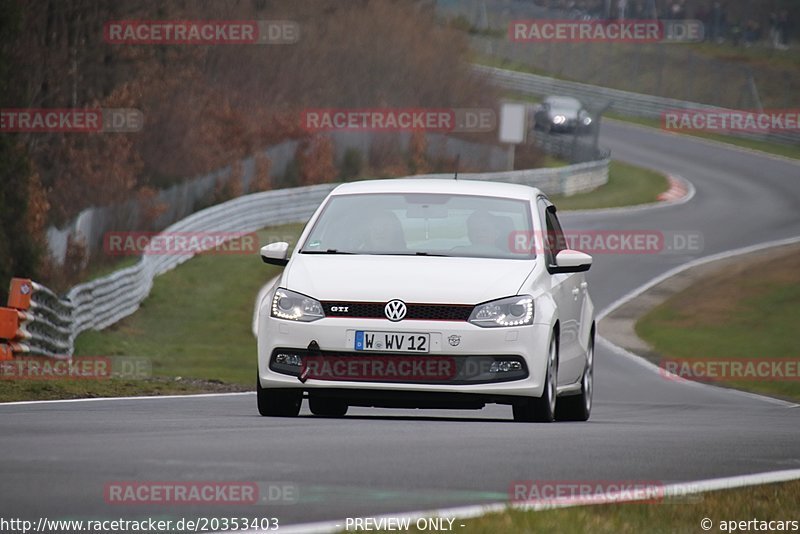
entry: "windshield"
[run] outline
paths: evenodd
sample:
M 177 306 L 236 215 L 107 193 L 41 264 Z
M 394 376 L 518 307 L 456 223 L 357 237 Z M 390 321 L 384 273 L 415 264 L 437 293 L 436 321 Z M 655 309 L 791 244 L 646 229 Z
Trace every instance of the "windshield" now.
M 527 249 L 523 252 L 515 249 L 514 240 L 516 235 L 531 235 L 531 221 L 529 203 L 523 200 L 465 195 L 388 193 L 332 196 L 301 249 L 301 253 L 402 255 L 425 255 L 514 259 L 531 259 L 535 254 Z

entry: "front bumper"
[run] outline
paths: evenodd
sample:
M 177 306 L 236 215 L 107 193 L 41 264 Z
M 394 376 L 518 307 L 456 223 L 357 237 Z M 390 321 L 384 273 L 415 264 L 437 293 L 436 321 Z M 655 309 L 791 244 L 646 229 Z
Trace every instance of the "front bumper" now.
M 424 394 L 478 395 L 482 397 L 541 397 L 550 337 L 549 325 L 538 324 L 522 327 L 484 328 L 465 322 L 406 320 L 399 323 L 381 319 L 362 319 L 327 317 L 311 323 L 294 322 L 269 317 L 264 309 L 258 327 L 258 369 L 261 386 L 265 388 L 292 388 L 318 392 L 328 391 L 346 396 L 348 391 L 360 397 L 392 392 L 417 392 Z M 294 353 L 304 357 L 312 357 L 324 362 L 326 358 L 347 362 L 369 358 L 395 362 L 411 359 L 417 364 L 424 360 L 432 360 L 438 363 L 433 368 L 441 370 L 450 362 L 456 362 L 442 376 L 426 379 L 415 375 L 405 378 L 383 376 L 378 379 L 367 373 L 353 380 L 344 380 L 339 378 L 306 376 L 304 382 L 299 379 L 300 367 L 293 369 L 274 364 L 277 353 Z M 430 334 L 430 352 L 423 354 L 353 351 L 356 330 Z M 498 380 L 486 380 L 486 362 L 497 358 L 520 361 L 523 373 L 497 373 Z M 481 365 L 481 373 L 466 380 L 462 372 L 466 361 Z

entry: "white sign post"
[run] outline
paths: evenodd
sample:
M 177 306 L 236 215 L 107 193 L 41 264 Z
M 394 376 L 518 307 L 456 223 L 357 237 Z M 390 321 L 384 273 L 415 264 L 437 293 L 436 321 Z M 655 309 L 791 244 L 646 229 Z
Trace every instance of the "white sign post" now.
M 514 170 L 514 159 L 515 145 L 525 143 L 527 126 L 526 113 L 527 105 L 518 103 L 503 103 L 501 106 L 499 128 L 499 142 L 509 144 L 509 170 Z

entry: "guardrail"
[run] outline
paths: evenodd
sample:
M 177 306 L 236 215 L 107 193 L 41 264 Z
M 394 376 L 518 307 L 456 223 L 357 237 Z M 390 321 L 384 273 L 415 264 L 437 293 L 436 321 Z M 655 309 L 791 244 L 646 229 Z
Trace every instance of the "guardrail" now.
M 52 357 L 68 357 L 72 352 L 72 316 L 73 308 L 69 301 L 64 301 L 47 288 L 28 279 L 14 278 L 11 282 L 7 308 L 0 308 L 0 360 L 10 360 L 14 353 L 32 353 Z
M 459 178 L 470 180 L 492 181 L 527 185 L 539 188 L 548 195 L 560 195 L 569 196 L 577 193 L 591 190 L 607 183 L 610 160 L 607 156 L 605 159 L 562 167 L 489 173 L 459 173 Z M 414 176 L 418 178 L 452 178 L 453 174 L 430 174 Z
M 0 359 L 10 359 L 15 354 L 27 353 L 55 358 L 72 356 L 75 338 L 83 331 L 103 329 L 134 313 L 149 294 L 155 277 L 172 269 L 191 258 L 192 254 L 169 255 L 149 254 L 147 247 L 138 263 L 101 278 L 74 287 L 61 299 L 45 287 L 29 280 L 16 279 L 12 282 L 8 308 L 0 308 Z M 270 226 L 307 221 L 325 197 L 337 184 L 333 183 L 263 192 L 240 197 L 195 213 L 164 229 L 162 233 L 209 232 L 248 233 Z M 539 187 L 548 194 L 570 194 L 595 188 L 607 182 L 609 159 L 559 168 L 514 171 L 497 173 L 476 173 L 460 174 L 459 178 L 517 183 Z M 451 178 L 452 174 L 420 175 L 419 178 Z
M 633 116 L 660 120 L 663 112 L 670 110 L 732 111 L 724 108 L 682 100 L 673 99 L 596 86 L 482 65 L 472 65 L 475 70 L 490 77 L 496 85 L 506 89 L 534 96 L 560 95 L 574 97 L 589 105 L 601 105 L 613 101 L 615 109 L 621 113 Z M 800 143 L 800 133 L 792 132 L 778 132 L 766 134 L 742 132 L 731 132 L 730 135 L 745 138 L 793 143 Z

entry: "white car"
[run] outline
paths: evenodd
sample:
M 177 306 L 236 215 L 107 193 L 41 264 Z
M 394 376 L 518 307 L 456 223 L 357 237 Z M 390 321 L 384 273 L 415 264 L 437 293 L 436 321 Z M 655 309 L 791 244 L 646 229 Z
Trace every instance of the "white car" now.
M 311 217 L 289 259 L 287 242 L 271 243 L 260 250 L 264 262 L 286 267 L 259 305 L 257 405 L 262 416 L 297 416 L 305 394 L 313 415 L 343 416 L 350 406 L 481 409 L 487 403 L 511 404 L 515 421 L 588 420 L 591 411 L 593 383 L 594 310 L 583 274 L 593 261 L 588 254 L 561 248 L 565 242 L 555 208 L 543 193 L 529 186 L 462 180 L 424 179 L 393 179 L 347 183 L 334 189 Z

